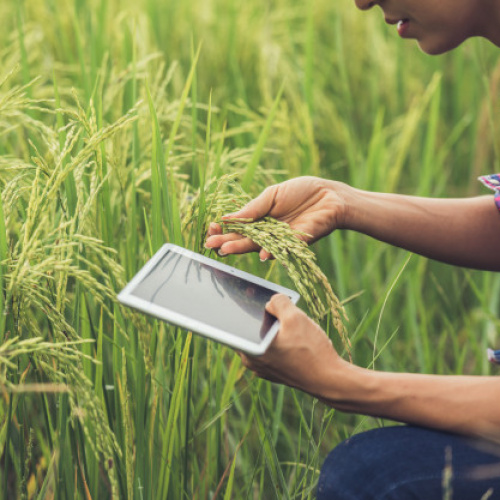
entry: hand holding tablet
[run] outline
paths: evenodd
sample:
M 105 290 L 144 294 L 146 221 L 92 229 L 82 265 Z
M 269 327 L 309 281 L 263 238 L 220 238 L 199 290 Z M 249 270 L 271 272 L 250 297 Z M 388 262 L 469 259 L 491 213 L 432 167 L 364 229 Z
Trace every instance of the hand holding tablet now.
M 295 303 L 300 299 L 299 293 L 204 256 L 172 244 L 165 244 L 145 265 L 119 294 L 118 299 L 121 303 L 147 314 L 247 353 L 255 355 L 263 354 L 278 332 L 279 324 L 275 317 L 266 312 L 265 307 L 272 295 L 279 293 L 285 294 Z

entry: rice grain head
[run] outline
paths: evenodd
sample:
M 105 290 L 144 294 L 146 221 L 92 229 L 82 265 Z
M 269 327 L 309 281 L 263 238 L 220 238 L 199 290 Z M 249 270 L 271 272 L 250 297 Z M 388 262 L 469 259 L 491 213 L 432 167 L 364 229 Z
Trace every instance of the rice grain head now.
M 286 223 L 270 217 L 265 217 L 255 221 L 251 219 L 221 219 L 222 215 L 238 211 L 251 199 L 235 181 L 236 175 L 225 175 L 216 180 L 212 179 L 206 189 L 208 194 L 206 199 L 207 211 L 204 223 L 205 233 L 210 221 L 216 220 L 221 224 L 225 232 L 234 232 L 248 237 L 268 252 L 272 254 L 283 267 L 293 282 L 297 290 L 304 299 L 314 321 L 319 322 L 330 312 L 333 324 L 337 331 L 350 358 L 350 343 L 345 325 L 348 320 L 346 312 L 342 304 L 334 292 L 328 280 L 318 265 L 315 254 L 303 239 L 307 234 L 294 230 Z M 196 215 L 196 200 L 188 217 L 192 220 Z

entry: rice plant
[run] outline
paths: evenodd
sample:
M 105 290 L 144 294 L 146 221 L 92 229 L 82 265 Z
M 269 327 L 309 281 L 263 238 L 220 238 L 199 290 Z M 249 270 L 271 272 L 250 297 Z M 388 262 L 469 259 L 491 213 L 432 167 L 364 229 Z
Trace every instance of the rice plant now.
M 163 242 L 170 241 L 201 252 L 207 225 L 273 183 L 298 175 L 320 175 L 349 182 L 361 188 L 438 196 L 476 194 L 475 176 L 498 167 L 496 124 L 498 65 L 497 55 L 479 40 L 438 61 L 425 59 L 415 47 L 395 41 L 378 17 L 359 15 L 349 3 L 252 0 L 241 4 L 227 0 L 156 1 L 102 0 L 9 0 L 1 3 L 0 102 L 0 498 L 254 499 L 313 498 L 321 461 L 335 444 L 357 431 L 382 424 L 372 419 L 338 414 L 309 396 L 257 379 L 246 371 L 232 350 L 123 308 L 116 303 L 116 294 Z M 450 269 L 349 233 L 336 233 L 307 249 L 288 228 L 268 219 L 250 225 L 234 220 L 232 228 L 252 236 L 278 258 L 262 265 L 254 255 L 229 258 L 230 264 L 299 290 L 305 299 L 301 304 L 326 329 L 342 353 L 347 339 L 353 362 L 382 369 L 446 373 L 490 373 L 482 350 L 497 338 L 500 279 L 483 273 Z M 485 77 L 470 72 L 475 65 Z

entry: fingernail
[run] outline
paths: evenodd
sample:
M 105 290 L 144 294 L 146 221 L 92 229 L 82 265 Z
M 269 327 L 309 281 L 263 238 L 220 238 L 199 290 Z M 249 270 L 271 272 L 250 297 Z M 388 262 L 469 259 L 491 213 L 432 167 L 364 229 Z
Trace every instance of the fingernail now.
M 262 262 L 266 262 L 268 259 L 268 257 L 264 257 L 266 258 L 260 258 L 261 263 Z
M 228 254 L 224 253 L 220 248 L 218 251 L 218 255 L 223 257 L 227 255 Z

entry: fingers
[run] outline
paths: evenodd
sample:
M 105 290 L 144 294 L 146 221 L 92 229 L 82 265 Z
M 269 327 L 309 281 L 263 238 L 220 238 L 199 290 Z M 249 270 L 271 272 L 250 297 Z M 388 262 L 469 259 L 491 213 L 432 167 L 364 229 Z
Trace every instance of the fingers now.
M 205 243 L 205 247 L 211 249 L 218 250 L 219 255 L 224 256 L 230 254 L 240 254 L 259 251 L 259 257 L 261 261 L 266 261 L 274 257 L 271 254 L 262 248 L 250 239 L 239 234 L 235 233 L 231 233 L 223 234 L 217 231 L 223 231 L 218 224 L 214 224 L 218 229 L 209 229 L 207 235 L 208 236 Z
M 263 249 L 261 249 L 261 251 L 259 253 L 259 257 L 262 262 L 266 261 L 270 259 L 273 259 L 274 257 L 272 254 Z
M 221 234 L 216 234 L 208 237 L 205 243 L 205 247 L 210 248 L 221 248 L 224 243 L 234 241 L 246 238 L 242 235 L 234 233 Z
M 240 351 L 236 351 L 239 356 L 240 356 L 243 366 L 254 373 L 258 377 L 269 381 L 275 383 L 282 383 L 281 379 L 273 373 L 271 369 L 266 365 L 261 363 L 258 357 L 249 356 Z
M 220 225 L 215 223 L 210 223 L 207 235 L 207 239 L 205 243 L 205 248 L 218 249 L 219 255 L 223 256 L 231 254 L 241 254 L 251 252 L 259 251 L 260 260 L 263 261 L 273 258 L 272 254 L 263 249 L 258 245 L 248 238 L 235 233 L 230 233 L 224 234 Z M 267 215 L 273 206 L 278 186 L 270 186 L 263 191 L 259 196 L 248 203 L 247 205 L 237 212 L 224 216 L 222 219 L 241 218 L 257 220 Z
M 293 312 L 297 308 L 293 303 L 289 297 L 283 294 L 274 294 L 266 305 L 266 310 L 275 317 L 282 322 L 285 317 Z
M 205 243 L 205 247 L 211 249 L 218 249 L 219 255 L 224 256 L 230 254 L 239 254 L 261 250 L 260 247 L 248 238 L 236 233 L 230 233 L 224 234 L 221 226 L 216 223 L 210 223 L 207 232 L 207 238 Z M 263 260 L 267 260 L 265 257 Z
M 236 352 L 240 357 L 243 365 L 247 368 L 249 368 L 251 364 L 249 357 L 244 353 L 240 351 L 236 351 Z
M 220 235 L 223 233 L 222 228 L 219 224 L 211 222 L 209 225 L 207 233 L 207 237 L 210 237 L 216 235 Z
M 250 239 L 236 233 L 228 233 L 228 234 L 213 235 L 206 239 L 205 246 L 207 248 L 214 249 L 218 249 L 219 255 L 223 256 L 231 254 L 239 254 L 257 251 L 261 248 Z
M 223 219 L 240 218 L 250 218 L 254 220 L 260 219 L 269 213 L 274 204 L 277 189 L 276 185 L 267 188 L 257 197 L 250 202 L 237 212 L 223 216 Z
M 241 254 L 250 252 L 254 252 L 260 250 L 260 246 L 247 237 L 240 237 L 238 238 L 232 238 L 222 244 L 220 248 L 220 254 L 224 255 L 231 254 Z

